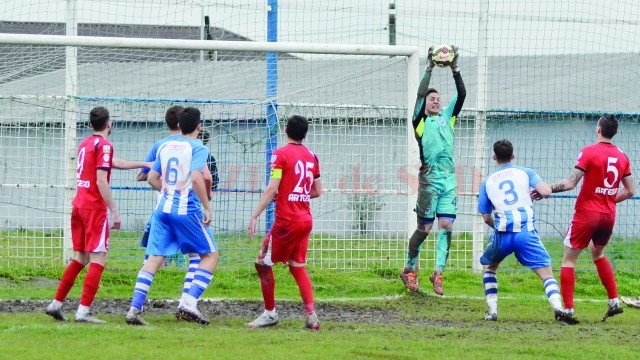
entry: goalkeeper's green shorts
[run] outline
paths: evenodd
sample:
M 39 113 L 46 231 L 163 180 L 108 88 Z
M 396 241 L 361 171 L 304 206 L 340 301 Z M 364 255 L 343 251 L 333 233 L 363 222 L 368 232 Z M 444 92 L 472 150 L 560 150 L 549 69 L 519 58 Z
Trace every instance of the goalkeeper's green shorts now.
M 446 179 L 436 180 L 426 180 L 421 176 L 417 202 L 415 210 L 419 218 L 425 219 L 430 223 L 437 217 L 445 216 L 455 218 L 457 213 L 457 205 L 458 201 L 457 192 L 457 188 L 454 175 Z

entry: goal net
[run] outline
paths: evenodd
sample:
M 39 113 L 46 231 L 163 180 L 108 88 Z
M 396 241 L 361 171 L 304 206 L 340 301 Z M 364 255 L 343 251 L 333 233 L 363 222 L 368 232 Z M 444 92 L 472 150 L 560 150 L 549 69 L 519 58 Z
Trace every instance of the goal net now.
M 312 202 L 315 224 L 308 261 L 315 267 L 334 269 L 361 269 L 369 267 L 399 267 L 404 259 L 410 217 L 407 213 L 411 178 L 416 172 L 410 165 L 407 120 L 409 54 L 413 56 L 413 84 L 417 76 L 417 49 L 406 47 L 334 47 L 280 43 L 227 42 L 220 48 L 229 58 L 200 58 L 201 50 L 175 49 L 192 45 L 178 41 L 128 45 L 146 49 L 117 47 L 125 41 L 111 38 L 81 38 L 77 41 L 94 41 L 103 45 L 75 47 L 77 61 L 58 68 L 41 69 L 58 56 L 65 58 L 65 46 L 7 44 L 4 50 L 13 52 L 14 74 L 0 83 L 0 161 L 6 170 L 1 181 L 3 256 L 13 265 L 55 264 L 70 256 L 68 234 L 69 201 L 73 193 L 74 160 L 77 143 L 93 132 L 88 125 L 88 112 L 97 105 L 110 110 L 114 130 L 110 138 L 117 158 L 142 160 L 154 142 L 168 135 L 163 115 L 171 105 L 196 106 L 203 113 L 204 128 L 210 135 L 207 145 L 216 160 L 220 181 L 213 197 L 213 230 L 222 256 L 221 266 L 229 268 L 251 267 L 259 244 L 247 240 L 245 227 L 267 183 L 271 153 L 285 142 L 284 127 L 289 116 L 296 114 L 308 117 L 311 126 L 305 144 L 319 156 L 325 195 Z M 110 263 L 138 266 L 145 253 L 138 241 L 152 211 L 156 195 L 146 183 L 135 182 L 136 171 L 113 171 L 111 181 L 114 197 L 124 222 L 121 230 L 111 232 Z M 258 226 L 264 235 L 273 219 L 263 215 Z M 36 73 L 28 71 L 22 59 L 25 55 L 34 60 Z M 57 39 L 44 36 L 34 43 L 51 44 Z M 268 54 L 254 49 L 262 44 L 275 51 Z M 69 77 L 78 81 L 72 87 L 75 94 L 69 96 Z

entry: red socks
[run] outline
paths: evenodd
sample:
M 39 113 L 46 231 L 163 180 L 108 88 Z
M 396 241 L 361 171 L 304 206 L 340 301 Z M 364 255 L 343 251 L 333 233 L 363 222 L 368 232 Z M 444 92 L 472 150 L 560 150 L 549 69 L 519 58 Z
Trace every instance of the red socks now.
M 256 263 L 255 267 L 258 273 L 260 280 L 263 297 L 264 300 L 265 310 L 271 311 L 275 309 L 275 281 L 272 269 L 270 266 L 262 265 Z
M 608 299 L 613 299 L 618 297 L 617 288 L 613 269 L 610 263 L 606 257 L 603 257 L 593 262 L 596 266 L 600 279 L 606 290 L 608 295 Z
M 574 300 L 575 278 L 575 269 L 572 267 L 561 267 L 560 276 L 561 292 L 565 308 L 572 309 L 574 308 Z
M 84 283 L 83 288 L 82 297 L 81 295 L 80 305 L 90 307 L 93 302 L 99 287 L 100 281 L 104 268 L 105 267 L 97 263 L 91 263 L 87 272 Z
M 75 259 L 69 263 L 64 272 L 60 282 L 56 293 L 54 299 L 63 303 L 68 294 L 73 286 L 78 275 L 85 266 Z
M 307 316 L 314 312 L 314 301 L 312 288 L 312 284 L 305 267 L 296 267 L 290 266 L 289 269 L 291 273 L 296 281 L 298 285 L 303 302 L 305 305 Z
M 271 310 L 275 309 L 275 281 L 272 269 L 270 266 L 262 265 L 256 263 L 255 267 L 259 275 L 264 302 L 265 310 L 271 311 Z M 314 312 L 314 301 L 311 281 L 305 268 L 303 267 L 291 267 L 290 265 L 289 269 L 295 280 L 298 285 L 303 302 L 305 305 L 306 314 L 310 314 Z

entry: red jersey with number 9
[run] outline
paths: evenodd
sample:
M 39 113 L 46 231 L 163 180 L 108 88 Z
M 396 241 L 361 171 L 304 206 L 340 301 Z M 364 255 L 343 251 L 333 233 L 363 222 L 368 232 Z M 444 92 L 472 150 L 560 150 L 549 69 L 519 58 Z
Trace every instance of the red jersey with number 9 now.
M 276 219 L 303 221 L 312 219 L 310 208 L 310 192 L 314 179 L 320 178 L 320 169 L 318 160 L 316 155 L 305 146 L 301 144 L 292 144 L 290 143 L 276 150 L 271 157 L 271 178 L 277 178 L 281 179 L 278 190 L 275 215 Z
M 606 213 L 615 213 L 616 209 L 615 199 L 619 189 L 620 182 L 623 177 L 631 175 L 630 163 L 626 155 L 616 146 L 610 143 L 602 142 L 584 147 L 579 154 L 575 167 L 585 172 L 584 179 L 575 206 L 575 211 L 582 211 Z
M 114 152 L 112 144 L 106 139 L 98 135 L 93 135 L 84 140 L 78 148 L 77 160 L 76 181 L 77 191 L 73 203 L 73 207 L 84 209 L 107 209 L 107 205 L 101 195 L 97 186 L 97 170 L 107 170 L 107 181 L 110 181 L 110 177 Z

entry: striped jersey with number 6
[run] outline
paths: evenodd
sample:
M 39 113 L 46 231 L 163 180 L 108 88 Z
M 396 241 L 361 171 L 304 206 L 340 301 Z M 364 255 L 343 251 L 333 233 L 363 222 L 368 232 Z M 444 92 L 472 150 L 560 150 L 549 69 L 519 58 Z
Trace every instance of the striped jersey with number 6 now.
M 318 157 L 305 146 L 301 144 L 288 144 L 274 151 L 271 160 L 271 178 L 277 178 L 281 179 L 276 200 L 276 219 L 303 221 L 312 219 L 309 202 L 311 189 L 314 179 L 320 178 L 320 170 Z
M 187 138 L 178 138 L 166 142 L 159 147 L 153 169 L 161 174 L 162 188 L 156 209 L 165 213 L 182 214 L 188 214 L 201 211 L 201 203 L 193 188 L 192 179 L 192 173 L 196 171 L 202 172 L 208 159 L 209 153 L 207 148 L 198 140 Z

